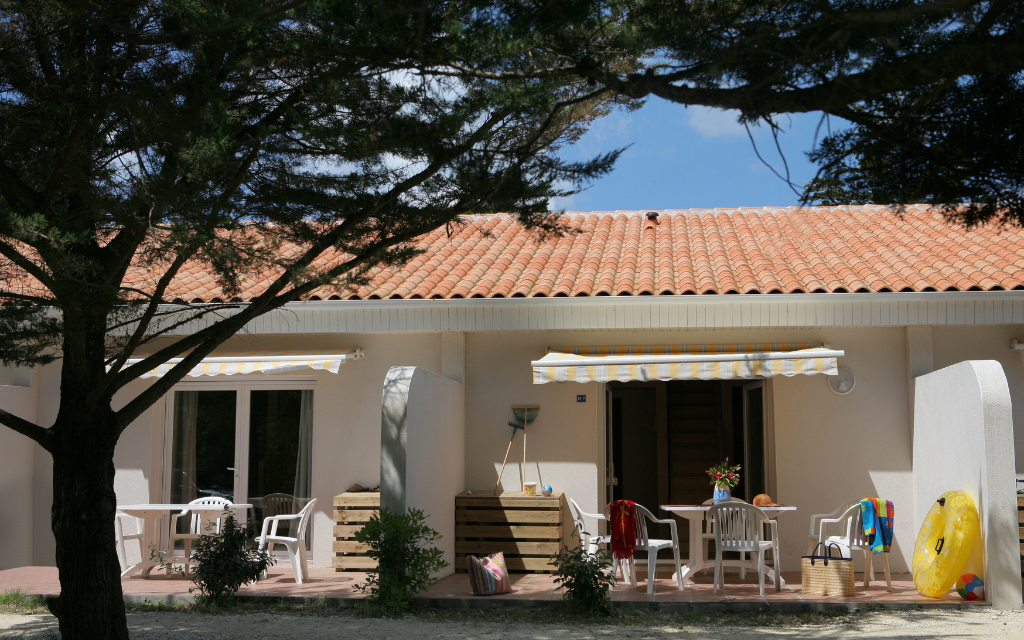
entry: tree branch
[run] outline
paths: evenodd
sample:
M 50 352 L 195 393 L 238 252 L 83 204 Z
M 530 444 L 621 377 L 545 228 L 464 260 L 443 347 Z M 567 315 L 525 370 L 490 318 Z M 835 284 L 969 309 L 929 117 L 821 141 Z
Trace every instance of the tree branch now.
M 51 431 L 6 411 L 0 408 L 0 423 L 17 432 L 31 439 L 48 451 L 52 453 L 53 441 L 54 437 Z

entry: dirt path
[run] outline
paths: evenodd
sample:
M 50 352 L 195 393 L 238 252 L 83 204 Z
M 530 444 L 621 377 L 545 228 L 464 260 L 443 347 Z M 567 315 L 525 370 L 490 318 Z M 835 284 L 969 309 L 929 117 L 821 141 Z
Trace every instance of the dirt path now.
M 131 613 L 128 618 L 132 637 L 145 640 L 237 639 L 241 640 L 278 639 L 426 640 L 436 638 L 456 640 L 547 640 L 555 638 L 594 640 L 627 638 L 633 640 L 747 640 L 755 638 L 777 638 L 809 639 L 850 637 L 901 640 L 989 638 L 1024 640 L 1024 612 L 913 612 L 861 613 L 823 623 L 802 625 L 799 618 L 785 619 L 782 624 L 763 627 L 746 626 L 742 617 L 736 617 L 737 624 L 712 625 L 709 618 L 691 617 L 682 622 L 667 617 L 653 618 L 646 624 L 535 623 L 503 622 L 488 624 L 482 616 L 467 620 L 456 617 L 435 621 L 411 617 L 399 620 L 383 620 L 340 615 L 304 615 L 259 613 L 214 615 L 186 612 Z M 49 616 L 0 614 L 0 638 L 58 639 L 55 619 Z

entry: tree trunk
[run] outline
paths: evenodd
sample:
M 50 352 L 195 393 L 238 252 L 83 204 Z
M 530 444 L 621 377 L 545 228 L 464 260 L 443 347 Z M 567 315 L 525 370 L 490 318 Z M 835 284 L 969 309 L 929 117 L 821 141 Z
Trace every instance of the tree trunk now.
M 53 495 L 51 523 L 56 542 L 56 560 L 61 586 L 58 608 L 59 629 L 63 640 L 106 638 L 128 640 L 128 634 L 118 561 L 115 547 L 114 516 L 116 505 L 113 456 L 115 441 L 102 435 L 110 432 L 110 425 L 81 414 L 75 424 L 55 425 L 62 434 L 53 450 Z

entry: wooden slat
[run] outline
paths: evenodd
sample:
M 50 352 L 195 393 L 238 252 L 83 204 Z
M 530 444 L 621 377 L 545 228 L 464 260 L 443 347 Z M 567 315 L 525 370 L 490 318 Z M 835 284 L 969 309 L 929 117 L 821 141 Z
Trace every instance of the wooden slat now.
M 1024 508 L 1024 494 L 1018 494 L 1017 497 L 1017 504 L 1019 508 Z
M 364 492 L 362 493 L 345 493 L 334 497 L 333 504 L 336 507 L 380 507 L 380 492 Z
M 557 509 L 561 507 L 558 500 L 552 497 L 525 497 L 521 496 L 509 497 L 498 496 L 492 497 L 460 497 L 456 498 L 456 507 L 480 507 L 503 508 L 542 508 Z
M 332 559 L 332 567 L 336 569 L 367 569 L 376 568 L 377 564 L 375 560 L 366 556 L 337 556 Z
M 549 558 L 523 558 L 509 557 L 505 559 L 508 571 L 538 571 L 553 572 L 554 568 Z M 463 555 L 462 557 L 456 557 L 454 565 L 456 570 L 465 571 L 468 569 L 468 559 Z
M 487 555 L 500 552 L 515 555 L 545 555 L 552 556 L 557 555 L 561 548 L 561 542 L 520 542 L 480 541 L 455 541 L 455 554 Z
M 364 553 L 370 550 L 369 545 L 355 541 L 343 540 L 335 540 L 333 544 L 333 551 L 337 553 Z
M 1019 510 L 1018 513 L 1018 522 L 1022 524 L 1024 524 L 1024 510 Z
M 377 513 L 376 509 L 345 510 L 335 509 L 333 520 L 338 523 L 367 523 Z
M 456 537 L 506 538 L 513 539 L 560 539 L 562 535 L 562 527 L 524 526 L 484 526 L 456 525 L 455 532 Z
M 335 525 L 333 528 L 333 533 L 335 537 L 346 538 L 350 538 L 354 536 L 356 532 L 363 528 L 363 525 Z
M 494 510 L 467 509 L 456 509 L 456 522 L 532 523 L 561 523 L 561 511 L 554 511 Z

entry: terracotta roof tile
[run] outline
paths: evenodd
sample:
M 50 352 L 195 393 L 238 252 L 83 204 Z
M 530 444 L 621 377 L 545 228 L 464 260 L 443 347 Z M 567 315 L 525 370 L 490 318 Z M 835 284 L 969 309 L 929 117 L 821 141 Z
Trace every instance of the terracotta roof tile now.
M 693 294 L 1024 289 L 1024 229 L 966 229 L 950 226 L 940 214 L 918 204 L 899 217 L 884 207 L 741 208 L 737 209 L 660 211 L 658 225 L 646 219 L 645 212 L 602 212 L 566 214 L 570 234 L 541 241 L 536 234 L 526 231 L 509 215 L 470 216 L 449 235 L 445 228 L 430 232 L 413 244 L 424 252 L 401 268 L 379 267 L 369 271 L 366 284 L 353 288 L 337 285 L 320 287 L 309 297 L 317 299 L 423 298 Z M 197 265 L 189 265 L 172 284 L 167 298 L 191 301 L 227 300 L 215 278 Z M 268 272 L 244 277 L 240 300 L 248 300 L 264 291 L 276 274 Z M 152 275 L 134 268 L 125 279 L 132 286 L 144 286 Z M 331 254 L 320 260 L 325 265 L 343 260 L 343 255 Z M 297 247 L 286 246 L 282 251 L 295 254 Z

